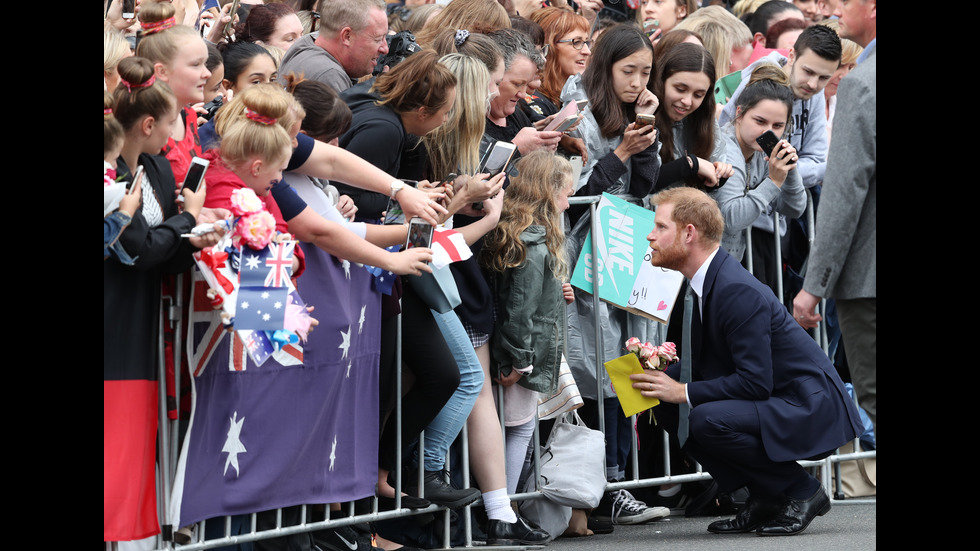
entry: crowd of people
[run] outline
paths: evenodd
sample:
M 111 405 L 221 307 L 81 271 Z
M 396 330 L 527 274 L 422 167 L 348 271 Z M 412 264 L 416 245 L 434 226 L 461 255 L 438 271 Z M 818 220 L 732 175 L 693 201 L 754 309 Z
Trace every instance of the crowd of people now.
M 164 406 L 179 428 L 180 467 L 169 512 L 175 541 L 225 535 L 225 521 L 197 523 L 228 515 L 232 534 L 247 533 L 252 512 L 259 528 L 343 515 L 375 496 L 380 510 L 444 507 L 457 511 L 482 499 L 478 530 L 489 545 L 541 545 L 558 536 L 535 525 L 509 496 L 525 490 L 539 404 L 560 393 L 561 366 L 566 363 L 578 388 L 584 422 L 605 435 L 606 481 L 623 481 L 637 426 L 623 411 L 608 378 L 596 381 L 595 363 L 622 356 L 627 339 L 685 341 L 684 285 L 668 325 L 630 314 L 568 283 L 592 225 L 587 207 L 569 205 L 570 196 L 629 195 L 647 208 L 697 200 L 663 193 L 687 187 L 710 198 L 724 224 L 715 241 L 780 297 L 796 331 L 816 326 L 818 297 L 841 298 L 839 325 L 830 300 L 831 356 L 847 380 L 846 342 L 859 398 L 875 422 L 874 118 L 875 0 L 716 1 L 644 0 L 637 7 L 600 1 L 385 0 L 106 0 L 104 34 L 104 543 L 150 550 L 161 531 L 158 440 L 161 385 L 170 400 Z M 213 256 L 245 190 L 255 194 L 280 235 L 297 242 L 288 273 L 315 320 L 309 335 L 258 364 L 193 272 L 196 257 Z M 709 531 L 796 534 L 825 509 L 819 499 L 802 518 L 785 519 L 780 509 L 814 494 L 813 477 L 754 488 L 750 477 L 720 476 L 723 485 L 673 484 L 646 489 L 640 498 L 623 489 L 605 492 L 576 535 L 611 533 L 614 525 L 653 522 L 696 502 L 706 513 L 724 512 L 704 505 L 747 485 L 751 496 L 734 520 Z M 355 551 L 422 547 L 438 528 L 391 522 L 312 531 L 240 544 L 241 548 Z M 454 231 L 472 254 L 444 267 L 433 266 L 433 245 L 405 246 L 415 224 Z M 723 471 L 692 423 L 690 445 L 670 434 L 673 473 L 693 468 L 685 454 Z M 662 440 L 640 431 L 641 473 L 657 477 L 665 468 L 650 450 Z M 187 305 L 182 324 L 160 323 L 162 295 Z M 655 235 L 666 238 L 659 225 L 651 237 L 654 265 L 680 265 L 674 248 L 657 251 Z M 809 458 L 840 442 L 813 434 L 798 458 Z M 468 481 L 455 450 L 464 425 L 468 431 Z M 819 214 L 814 228 L 802 220 L 809 190 Z M 487 171 L 487 159 L 505 149 L 511 153 L 503 167 Z M 258 422 L 276 441 L 274 452 L 258 445 Z M 186 185 L 202 158 L 208 168 L 200 186 Z M 862 68 L 863 95 L 846 88 Z M 807 269 L 812 233 L 817 271 Z M 704 394 L 687 394 L 694 407 Z

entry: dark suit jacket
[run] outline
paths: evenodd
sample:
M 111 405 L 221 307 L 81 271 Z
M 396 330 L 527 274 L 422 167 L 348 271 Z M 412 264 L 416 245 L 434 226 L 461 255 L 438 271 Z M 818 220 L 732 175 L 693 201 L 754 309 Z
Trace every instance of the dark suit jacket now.
M 688 396 L 694 408 L 703 403 L 722 400 L 751 401 L 758 409 L 764 446 L 768 457 L 774 461 L 788 461 L 825 456 L 862 431 L 859 416 L 831 362 L 815 342 L 792 318 L 770 289 L 758 280 L 721 248 L 709 266 L 705 280 L 701 335 L 693 337 L 692 380 L 688 387 Z

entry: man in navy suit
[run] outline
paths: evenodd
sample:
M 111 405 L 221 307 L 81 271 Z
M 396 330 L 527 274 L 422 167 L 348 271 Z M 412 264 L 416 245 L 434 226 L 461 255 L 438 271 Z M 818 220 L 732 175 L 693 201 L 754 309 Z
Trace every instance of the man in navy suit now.
M 713 522 L 707 530 L 717 533 L 757 532 L 761 535 L 791 535 L 803 531 L 815 517 L 830 510 L 830 501 L 818 482 L 795 461 L 825 457 L 861 431 L 859 416 L 830 360 L 789 314 L 770 290 L 719 247 L 724 220 L 714 200 L 696 189 L 683 187 L 660 192 L 650 200 L 657 205 L 655 227 L 648 237 L 654 265 L 683 272 L 693 292 L 690 382 L 680 382 L 680 364 L 675 364 L 666 372 L 651 370 L 633 376 L 633 387 L 668 404 L 687 404 L 689 432 L 684 449 L 710 473 L 724 492 L 746 485 L 752 496 L 734 519 Z M 664 405 L 656 411 L 669 430 L 675 425 L 679 407 Z

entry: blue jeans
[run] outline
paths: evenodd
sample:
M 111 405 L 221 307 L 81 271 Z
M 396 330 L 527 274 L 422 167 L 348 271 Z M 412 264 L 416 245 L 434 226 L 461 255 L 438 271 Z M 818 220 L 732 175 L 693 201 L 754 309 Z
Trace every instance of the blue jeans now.
M 424 454 L 424 466 L 426 471 L 443 470 L 448 449 L 461 430 L 481 390 L 484 380 L 483 369 L 463 326 L 455 312 L 451 310 L 444 314 L 432 311 L 433 316 L 441 332 L 459 367 L 460 373 L 460 383 L 456 390 L 435 418 L 425 429 Z

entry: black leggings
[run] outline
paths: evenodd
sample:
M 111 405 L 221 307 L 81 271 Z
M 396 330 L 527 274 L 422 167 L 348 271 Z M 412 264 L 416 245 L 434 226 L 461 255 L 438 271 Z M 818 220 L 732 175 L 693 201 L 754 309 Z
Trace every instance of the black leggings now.
M 404 366 L 412 372 L 416 379 L 402 401 L 402 443 L 403 449 L 412 443 L 437 415 L 455 391 L 460 381 L 459 368 L 430 310 L 408 285 L 403 285 L 402 308 L 402 358 Z M 396 464 L 396 419 L 394 413 L 384 422 L 387 415 L 394 410 L 396 365 L 395 356 L 396 332 L 396 317 L 382 322 L 382 334 L 380 376 L 380 401 L 382 428 L 379 452 L 379 468 L 392 471 Z

